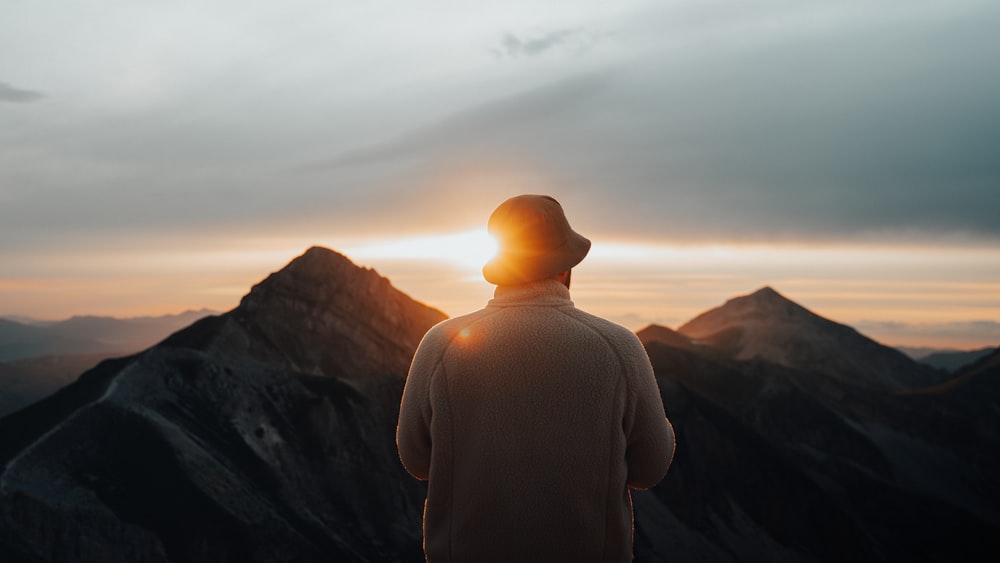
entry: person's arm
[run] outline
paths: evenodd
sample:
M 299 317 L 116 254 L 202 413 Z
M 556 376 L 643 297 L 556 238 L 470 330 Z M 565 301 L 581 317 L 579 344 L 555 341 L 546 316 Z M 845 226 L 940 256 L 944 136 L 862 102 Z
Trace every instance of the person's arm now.
M 672 426 L 666 417 L 659 389 L 651 366 L 645 350 L 636 338 L 629 352 L 629 367 L 633 370 L 629 375 L 629 395 L 627 399 L 625 428 L 627 441 L 626 460 L 628 468 L 627 486 L 638 489 L 647 489 L 653 487 L 663 479 L 671 463 L 675 447 L 675 436 Z
M 431 441 L 430 428 L 432 412 L 429 395 L 431 380 L 439 358 L 439 352 L 435 344 L 436 339 L 432 330 L 422 340 L 412 360 L 402 397 L 396 435 L 397 447 L 400 459 L 407 471 L 415 478 L 425 480 L 429 477 L 431 454 Z

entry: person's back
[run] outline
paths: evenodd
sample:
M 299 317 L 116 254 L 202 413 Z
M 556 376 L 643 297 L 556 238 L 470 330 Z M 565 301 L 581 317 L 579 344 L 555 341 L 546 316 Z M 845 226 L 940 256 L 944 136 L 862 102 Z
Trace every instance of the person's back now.
M 424 520 L 424 547 L 429 561 L 628 561 L 632 555 L 632 512 L 627 486 L 648 488 L 663 478 L 673 451 L 673 439 L 645 351 L 631 331 L 574 308 L 566 283 L 548 277 L 516 284 L 499 284 L 494 299 L 482 310 L 441 323 L 428 332 L 415 355 L 401 406 L 397 439 L 402 462 L 414 476 L 430 480 Z

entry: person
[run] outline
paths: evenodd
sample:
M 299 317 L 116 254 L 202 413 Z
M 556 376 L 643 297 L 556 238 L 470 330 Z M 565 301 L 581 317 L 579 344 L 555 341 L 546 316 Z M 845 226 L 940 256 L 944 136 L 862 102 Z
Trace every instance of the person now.
M 588 253 L 592 243 L 571 228 L 560 204 L 550 196 L 522 195 L 504 201 L 489 218 L 488 231 L 498 240 L 498 254 L 482 268 L 485 279 L 496 286 L 494 296 L 482 310 L 440 322 L 426 333 L 413 358 L 401 401 L 396 440 L 400 459 L 411 476 L 428 482 L 423 523 L 423 546 L 427 562 L 616 562 L 632 560 L 633 515 L 629 488 L 650 488 L 663 479 L 673 457 L 675 441 L 646 352 L 632 331 L 576 308 L 570 298 L 571 271 Z

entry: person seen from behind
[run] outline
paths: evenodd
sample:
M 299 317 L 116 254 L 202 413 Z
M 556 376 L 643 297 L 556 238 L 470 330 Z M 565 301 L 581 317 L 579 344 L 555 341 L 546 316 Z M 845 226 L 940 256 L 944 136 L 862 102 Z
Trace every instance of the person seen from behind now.
M 484 279 L 497 286 L 492 300 L 481 310 L 441 322 L 426 333 L 413 358 L 403 394 L 397 428 L 398 457 L 412 476 L 429 482 L 423 522 L 424 550 L 428 563 L 626 562 L 633 559 L 633 514 L 629 488 L 643 489 L 654 486 L 665 476 L 675 449 L 674 433 L 665 413 L 649 359 L 637 337 L 625 328 L 576 308 L 570 298 L 571 271 L 588 253 L 592 243 L 571 228 L 560 204 L 549 196 L 523 195 L 506 200 L 490 216 L 487 227 L 500 246 L 496 257 L 483 267 Z

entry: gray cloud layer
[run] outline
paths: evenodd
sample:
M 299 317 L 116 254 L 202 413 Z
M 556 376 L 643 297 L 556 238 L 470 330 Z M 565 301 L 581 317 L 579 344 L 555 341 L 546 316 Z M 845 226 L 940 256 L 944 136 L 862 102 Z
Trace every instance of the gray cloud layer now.
M 340 154 L 325 164 L 335 166 L 442 160 L 459 153 L 517 156 L 546 172 L 555 190 L 594 201 L 594 213 L 616 208 L 616 217 L 601 217 L 620 228 L 684 238 L 817 239 L 856 239 L 871 235 L 933 238 L 955 233 L 998 239 L 1000 226 L 994 214 L 1000 202 L 1000 74 L 990 72 L 991 63 L 983 54 L 1000 45 L 983 26 L 967 22 L 965 28 L 952 30 L 947 58 L 928 44 L 942 29 L 893 30 L 892 48 L 882 47 L 887 29 L 806 38 L 793 43 L 745 49 L 714 49 L 679 61 L 656 54 L 602 73 L 585 75 L 481 105 L 380 145 Z
M 24 106 L 0 132 L 0 250 L 54 237 L 227 225 L 248 229 L 297 217 L 352 227 L 413 219 L 412 207 L 423 200 L 429 209 L 453 198 L 500 200 L 510 192 L 545 189 L 561 198 L 586 222 L 618 234 L 677 240 L 800 240 L 855 241 L 889 238 L 919 242 L 956 238 L 1000 241 L 1000 86 L 994 54 L 1000 51 L 1000 4 L 977 2 L 944 5 L 852 2 L 834 5 L 771 1 L 748 10 L 742 3 L 630 4 L 624 15 L 554 24 L 529 32 L 506 21 L 482 28 L 474 42 L 459 36 L 432 49 L 403 25 L 388 28 L 399 44 L 359 37 L 354 50 L 341 50 L 310 14 L 311 35 L 269 24 L 268 50 L 241 44 L 237 27 L 221 42 L 208 33 L 178 52 L 159 42 L 144 50 L 129 43 L 103 45 L 98 52 L 85 53 L 86 38 L 74 40 L 107 95 L 92 99 L 91 82 L 72 83 L 75 59 L 47 61 L 46 76 L 67 76 L 58 107 Z M 455 169 L 496 180 L 461 190 L 440 181 Z M 38 100 L 42 94 L 0 83 L 0 100 L 15 102 Z M 138 42 L 149 35 L 136 28 L 127 39 Z M 217 67 L 193 58 L 199 51 Z M 600 48 L 585 49 L 597 36 Z
M 0 101 L 13 102 L 30 102 L 38 100 L 44 97 L 40 92 L 22 89 L 14 87 L 4 82 L 0 82 Z
M 576 29 L 563 29 L 546 33 L 538 37 L 522 38 L 513 33 L 505 33 L 502 38 L 501 45 L 497 52 L 509 57 L 537 56 L 553 49 L 564 47 L 576 51 L 589 48 L 592 38 L 580 30 Z

